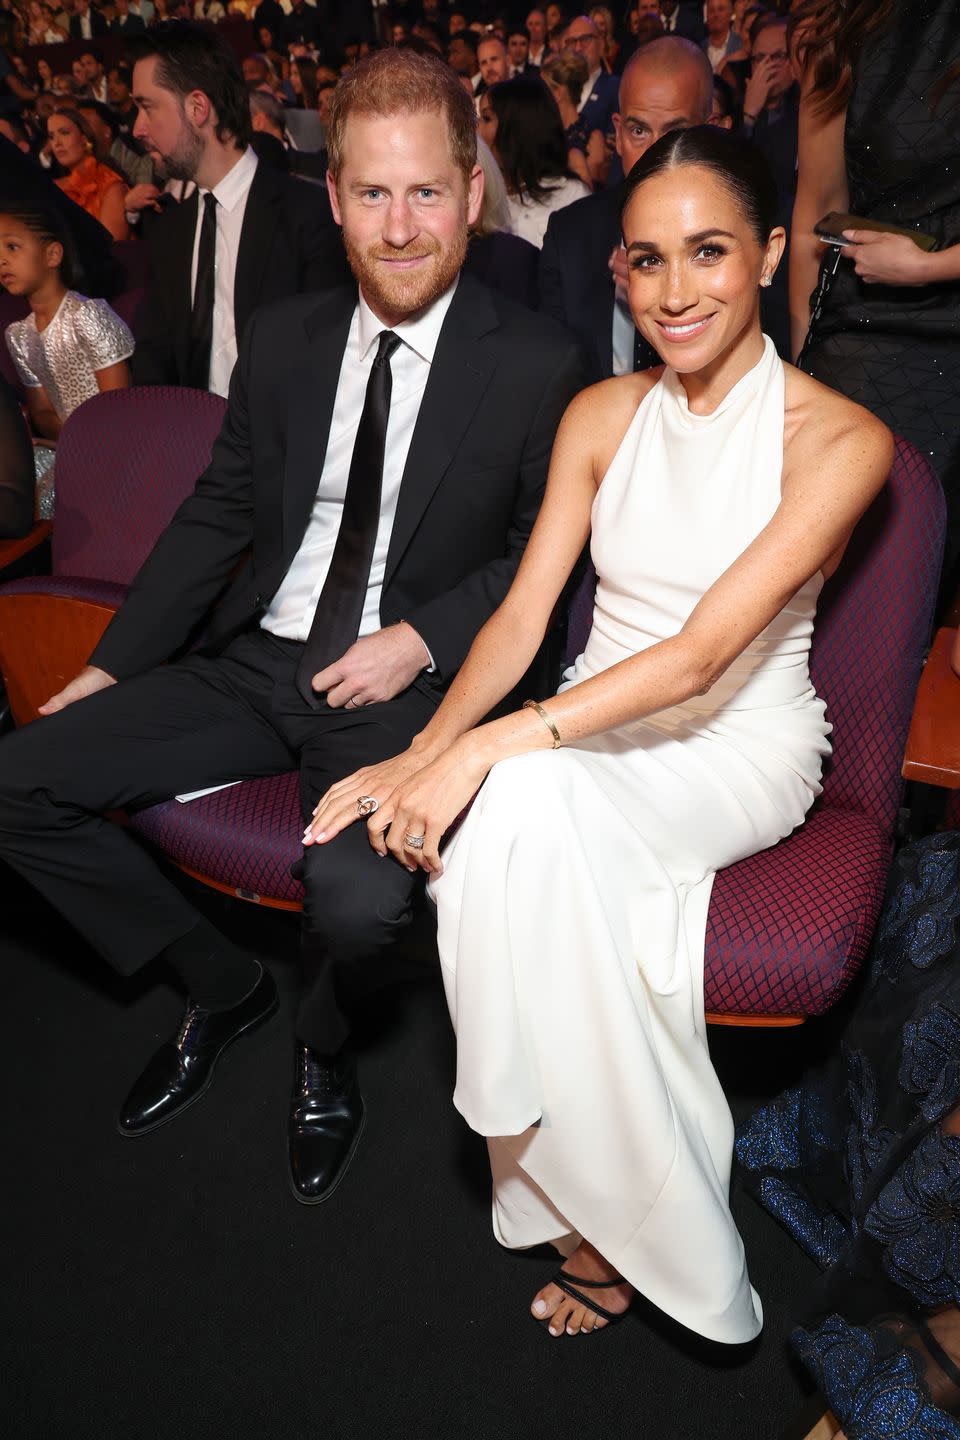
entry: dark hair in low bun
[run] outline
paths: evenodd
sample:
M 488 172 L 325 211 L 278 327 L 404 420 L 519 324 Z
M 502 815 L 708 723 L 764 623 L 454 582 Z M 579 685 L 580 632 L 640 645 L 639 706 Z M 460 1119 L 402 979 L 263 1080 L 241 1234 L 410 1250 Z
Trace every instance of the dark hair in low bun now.
M 696 165 L 711 171 L 736 201 L 747 219 L 760 245 L 765 245 L 777 222 L 779 201 L 776 183 L 769 165 L 764 156 L 749 142 L 719 127 L 703 125 L 670 132 L 648 149 L 631 169 L 626 181 L 621 211 L 621 219 L 634 194 L 644 182 L 665 171 L 683 166 Z

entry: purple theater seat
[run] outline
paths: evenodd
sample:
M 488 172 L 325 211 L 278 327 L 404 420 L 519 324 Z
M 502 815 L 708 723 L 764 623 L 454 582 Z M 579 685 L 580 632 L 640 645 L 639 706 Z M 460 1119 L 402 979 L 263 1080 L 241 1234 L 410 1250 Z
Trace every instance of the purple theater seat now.
M 112 308 L 128 326 L 136 340 L 138 332 L 139 320 L 146 296 L 146 290 L 141 287 L 126 290 L 116 296 L 110 303 Z
M 821 595 L 811 662 L 813 680 L 828 706 L 834 750 L 825 772 L 823 794 L 805 825 L 781 843 L 718 874 L 707 920 L 705 1006 L 714 1018 L 798 1018 L 822 1014 L 841 996 L 866 952 L 882 901 L 902 783 L 899 768 L 924 649 L 928 641 L 943 542 L 944 508 L 941 486 L 931 467 L 915 448 L 900 440 L 888 485 L 859 525 L 840 567 Z M 172 801 L 140 813 L 133 823 L 179 865 L 221 888 L 265 904 L 295 909 L 302 901 L 302 888 L 290 875 L 290 866 L 302 856 L 298 777 L 294 774 L 244 783 L 184 805 Z M 595 576 L 591 569 L 574 595 L 569 614 L 568 658 L 583 649 L 591 625 Z
M 193 490 L 196 480 L 208 464 L 211 448 L 225 414 L 225 400 L 213 394 L 185 388 L 160 386 L 106 392 L 87 401 L 70 416 L 61 433 L 57 454 L 56 511 L 53 543 L 53 573 L 129 584 L 184 498 Z
M 924 652 L 929 637 L 943 544 L 944 506 L 941 484 L 929 463 L 913 446 L 900 439 L 887 486 L 858 525 L 841 565 L 821 594 L 811 655 L 811 674 L 833 727 L 833 753 L 824 771 L 823 792 L 806 823 L 777 846 L 717 873 L 708 915 L 705 960 L 705 998 L 707 1011 L 719 1017 L 803 1017 L 821 1014 L 839 999 L 866 953 L 882 901 L 902 787 L 900 766 Z M 579 587 L 571 607 L 567 653 L 572 657 L 582 650 L 591 622 L 595 578 L 591 570 Z
M 11 295 L 0 288 L 0 373 L 14 389 L 20 400 L 25 399 L 25 390 L 20 380 L 5 340 L 5 332 L 8 326 L 25 318 L 29 313 L 29 305 L 25 298 Z
M 130 817 L 136 830 L 178 865 L 203 881 L 240 898 L 276 908 L 301 909 L 303 893 L 300 883 L 292 878 L 289 867 L 302 856 L 298 772 L 289 772 L 277 777 L 249 780 L 190 802 L 169 801 L 146 809 Z
M 149 281 L 149 247 L 140 237 L 129 241 L 113 242 L 112 249 L 123 270 L 124 288 L 128 291 L 147 288 Z M 111 301 L 115 308 L 117 302 Z
M 13 708 L 19 724 L 36 717 L 36 705 L 50 694 L 36 695 L 52 674 L 69 676 L 80 670 L 99 634 L 161 532 L 206 466 L 226 408 L 221 397 L 173 386 L 112 391 L 97 395 L 76 409 L 63 426 L 57 453 L 56 516 L 52 541 L 52 574 L 0 584 L 0 655 L 8 681 L 13 679 L 21 703 Z M 16 637 L 32 596 L 31 614 L 41 642 L 41 654 L 22 654 L 24 642 Z M 100 611 L 91 619 L 90 606 Z

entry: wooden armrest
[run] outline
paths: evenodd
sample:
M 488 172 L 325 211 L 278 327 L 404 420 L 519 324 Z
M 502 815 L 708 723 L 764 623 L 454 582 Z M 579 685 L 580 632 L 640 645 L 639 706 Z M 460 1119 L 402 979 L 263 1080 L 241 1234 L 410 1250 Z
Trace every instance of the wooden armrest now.
M 52 523 L 47 520 L 36 522 L 27 535 L 18 539 L 0 541 L 0 571 L 5 569 L 43 543 L 52 533 Z
M 59 690 L 83 668 L 116 611 L 113 606 L 75 598 L 38 593 L 0 595 L 0 669 L 15 723 L 19 726 L 36 719 L 41 705 Z
M 902 770 L 904 778 L 952 789 L 960 788 L 960 678 L 950 662 L 960 639 L 960 632 L 943 627 L 938 631 L 922 674 L 915 702 Z

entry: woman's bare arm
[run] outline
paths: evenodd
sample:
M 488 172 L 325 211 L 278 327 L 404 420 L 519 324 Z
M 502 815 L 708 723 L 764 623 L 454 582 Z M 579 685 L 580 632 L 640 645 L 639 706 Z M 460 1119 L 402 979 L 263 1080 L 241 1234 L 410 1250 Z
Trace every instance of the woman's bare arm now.
M 99 220 L 115 241 L 125 241 L 130 239 L 130 227 L 126 217 L 125 203 L 126 185 L 118 184 L 109 187 L 104 194 L 101 201 Z
M 810 298 L 815 289 L 824 249 L 813 231 L 816 222 L 831 211 L 846 212 L 849 206 L 849 188 L 845 165 L 844 142 L 846 109 L 826 119 L 820 111 L 807 83 L 802 88 L 799 113 L 797 190 L 792 216 L 789 267 L 789 295 L 792 354 L 798 356 L 810 323 Z
M 121 389 L 130 387 L 130 376 L 129 367 L 126 361 L 120 361 L 95 371 L 95 377 L 98 387 L 101 392 Z
M 789 470 L 785 472 L 782 500 L 772 520 L 702 598 L 679 633 L 544 702 L 565 742 L 574 742 L 631 722 L 706 692 L 804 584 L 843 550 L 856 523 L 885 482 L 894 454 L 890 431 L 866 411 L 829 397 L 832 417 L 795 440 Z M 488 766 L 516 754 L 553 742 L 538 715 L 521 712 L 479 727 L 473 734 Z
M 580 393 L 567 408 L 554 443 L 544 501 L 509 593 L 479 633 L 435 716 L 413 744 L 425 752 L 436 754 L 478 723 L 517 684 L 531 664 L 546 633 L 557 601 L 589 537 L 592 507 L 597 488 L 642 397 L 653 381 L 638 375 L 624 385 L 622 380 L 608 381 Z M 597 444 L 597 436 L 614 437 Z
M 45 389 L 41 386 L 30 386 L 25 388 L 27 408 L 32 430 L 39 437 L 52 440 L 58 439 L 62 426 L 62 421 L 53 406 Z

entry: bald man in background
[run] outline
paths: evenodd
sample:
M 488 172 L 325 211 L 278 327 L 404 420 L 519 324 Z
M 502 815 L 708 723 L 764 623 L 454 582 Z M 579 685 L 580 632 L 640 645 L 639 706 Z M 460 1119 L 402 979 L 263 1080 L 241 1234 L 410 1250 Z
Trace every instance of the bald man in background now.
M 540 259 L 540 309 L 561 322 L 580 342 L 589 362 L 591 382 L 661 363 L 657 354 L 635 330 L 626 301 L 626 264 L 620 228 L 621 186 L 608 188 L 555 212 L 549 220 Z M 643 46 L 627 63 L 620 81 L 618 112 L 614 114 L 616 148 L 625 175 L 652 144 L 670 131 L 707 123 L 713 108 L 713 72 L 702 48 L 680 37 L 662 37 Z

